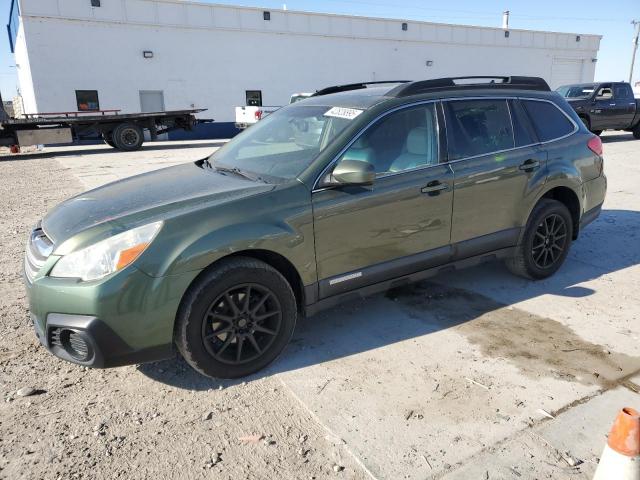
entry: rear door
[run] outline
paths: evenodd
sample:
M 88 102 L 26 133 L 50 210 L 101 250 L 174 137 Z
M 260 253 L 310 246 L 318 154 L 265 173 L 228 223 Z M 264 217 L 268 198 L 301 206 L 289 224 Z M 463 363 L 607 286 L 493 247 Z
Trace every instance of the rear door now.
M 454 198 L 451 241 L 454 245 L 457 258 L 464 258 L 515 245 L 519 237 L 520 229 L 526 221 L 525 199 L 531 197 L 541 188 L 545 175 L 546 153 L 541 150 L 522 107 L 516 100 L 498 99 L 476 99 L 472 100 L 450 100 L 445 103 L 447 137 L 450 163 L 454 173 Z
M 448 164 L 440 162 L 437 115 L 434 102 L 405 108 L 389 114 L 370 127 L 351 144 L 338 160 L 344 159 L 365 161 L 375 165 L 376 179 L 373 185 L 365 187 L 351 186 L 314 189 L 312 195 L 317 266 L 321 298 L 418 271 L 447 262 L 450 257 L 450 241 L 453 175 Z
M 630 127 L 633 121 L 635 114 L 636 104 L 633 92 L 629 83 L 615 83 L 613 86 L 613 95 L 615 106 L 617 120 L 617 127 L 622 129 Z

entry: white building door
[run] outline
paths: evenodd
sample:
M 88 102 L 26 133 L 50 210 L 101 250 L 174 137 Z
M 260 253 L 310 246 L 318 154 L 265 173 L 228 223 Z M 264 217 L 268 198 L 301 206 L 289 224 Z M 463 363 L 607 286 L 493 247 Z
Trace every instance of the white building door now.
M 584 59 L 554 57 L 552 67 L 551 89 L 555 89 L 563 85 L 581 83 L 583 76 L 583 67 Z
M 153 91 L 150 90 L 146 91 L 139 91 L 140 97 L 141 112 L 145 113 L 154 112 L 160 112 L 165 110 L 164 103 L 164 96 L 163 91 Z

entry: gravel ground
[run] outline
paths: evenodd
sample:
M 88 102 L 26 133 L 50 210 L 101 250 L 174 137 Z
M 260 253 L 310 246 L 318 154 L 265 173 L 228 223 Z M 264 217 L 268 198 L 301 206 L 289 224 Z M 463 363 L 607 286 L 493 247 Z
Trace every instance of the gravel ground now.
M 298 325 L 292 342 L 278 362 L 244 382 L 219 382 L 200 377 L 180 359 L 110 370 L 85 370 L 52 357 L 38 345 L 29 323 L 21 276 L 23 248 L 28 231 L 46 211 L 71 194 L 131 175 L 201 158 L 220 146 L 220 142 L 160 142 L 133 153 L 116 152 L 105 146 L 57 147 L 1 161 L 0 268 L 0 390 L 0 478 L 196 478 L 323 479 L 327 478 L 432 479 L 519 479 L 588 480 L 592 477 L 615 414 L 622 406 L 639 406 L 640 375 L 640 209 L 638 145 L 629 134 L 608 133 L 603 136 L 609 188 L 602 215 L 580 235 L 561 271 L 540 283 L 514 278 L 500 262 L 446 274 L 425 282 L 334 308 Z M 29 387 L 33 395 L 22 397 L 16 392 Z
M 268 377 L 245 383 L 212 381 L 199 376 L 180 359 L 153 364 L 108 370 L 92 370 L 59 361 L 39 346 L 30 326 L 21 275 L 24 243 L 31 228 L 46 211 L 62 200 L 83 190 L 71 173 L 52 158 L 17 158 L 0 161 L 0 194 L 3 204 L 0 214 L 0 325 L 3 333 L 0 340 L 0 479 L 128 478 L 308 479 L 329 477 L 359 479 L 369 477 L 352 457 L 344 441 L 325 430 L 276 377 Z M 30 396 L 20 396 L 19 389 L 31 389 Z

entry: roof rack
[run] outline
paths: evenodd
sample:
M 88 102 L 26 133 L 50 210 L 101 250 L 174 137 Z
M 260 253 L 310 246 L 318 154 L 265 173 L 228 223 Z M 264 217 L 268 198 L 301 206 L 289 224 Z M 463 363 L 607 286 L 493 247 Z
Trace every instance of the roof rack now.
M 471 76 L 467 77 L 452 77 L 435 79 L 405 83 L 396 87 L 388 92 L 385 96 L 398 97 L 404 97 L 423 93 L 456 89 L 485 89 L 490 88 L 550 91 L 550 87 L 545 80 L 539 77 L 513 76 Z M 489 80 L 485 81 L 476 82 L 476 80 Z
M 327 87 L 317 91 L 310 96 L 319 96 L 331 94 L 340 92 L 363 89 L 367 88 L 368 85 L 391 84 L 395 84 L 397 83 L 404 84 L 412 82 L 408 80 L 392 80 L 388 81 L 380 81 L 364 82 L 349 84 L 333 86 Z

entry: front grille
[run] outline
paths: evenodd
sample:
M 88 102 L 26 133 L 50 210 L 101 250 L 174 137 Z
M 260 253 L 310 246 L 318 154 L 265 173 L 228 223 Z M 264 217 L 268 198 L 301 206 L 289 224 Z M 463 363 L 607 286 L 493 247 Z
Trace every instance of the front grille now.
M 53 244 L 41 228 L 37 227 L 32 232 L 27 243 L 24 262 L 26 279 L 31 283 L 36 275 L 42 267 L 53 250 Z

